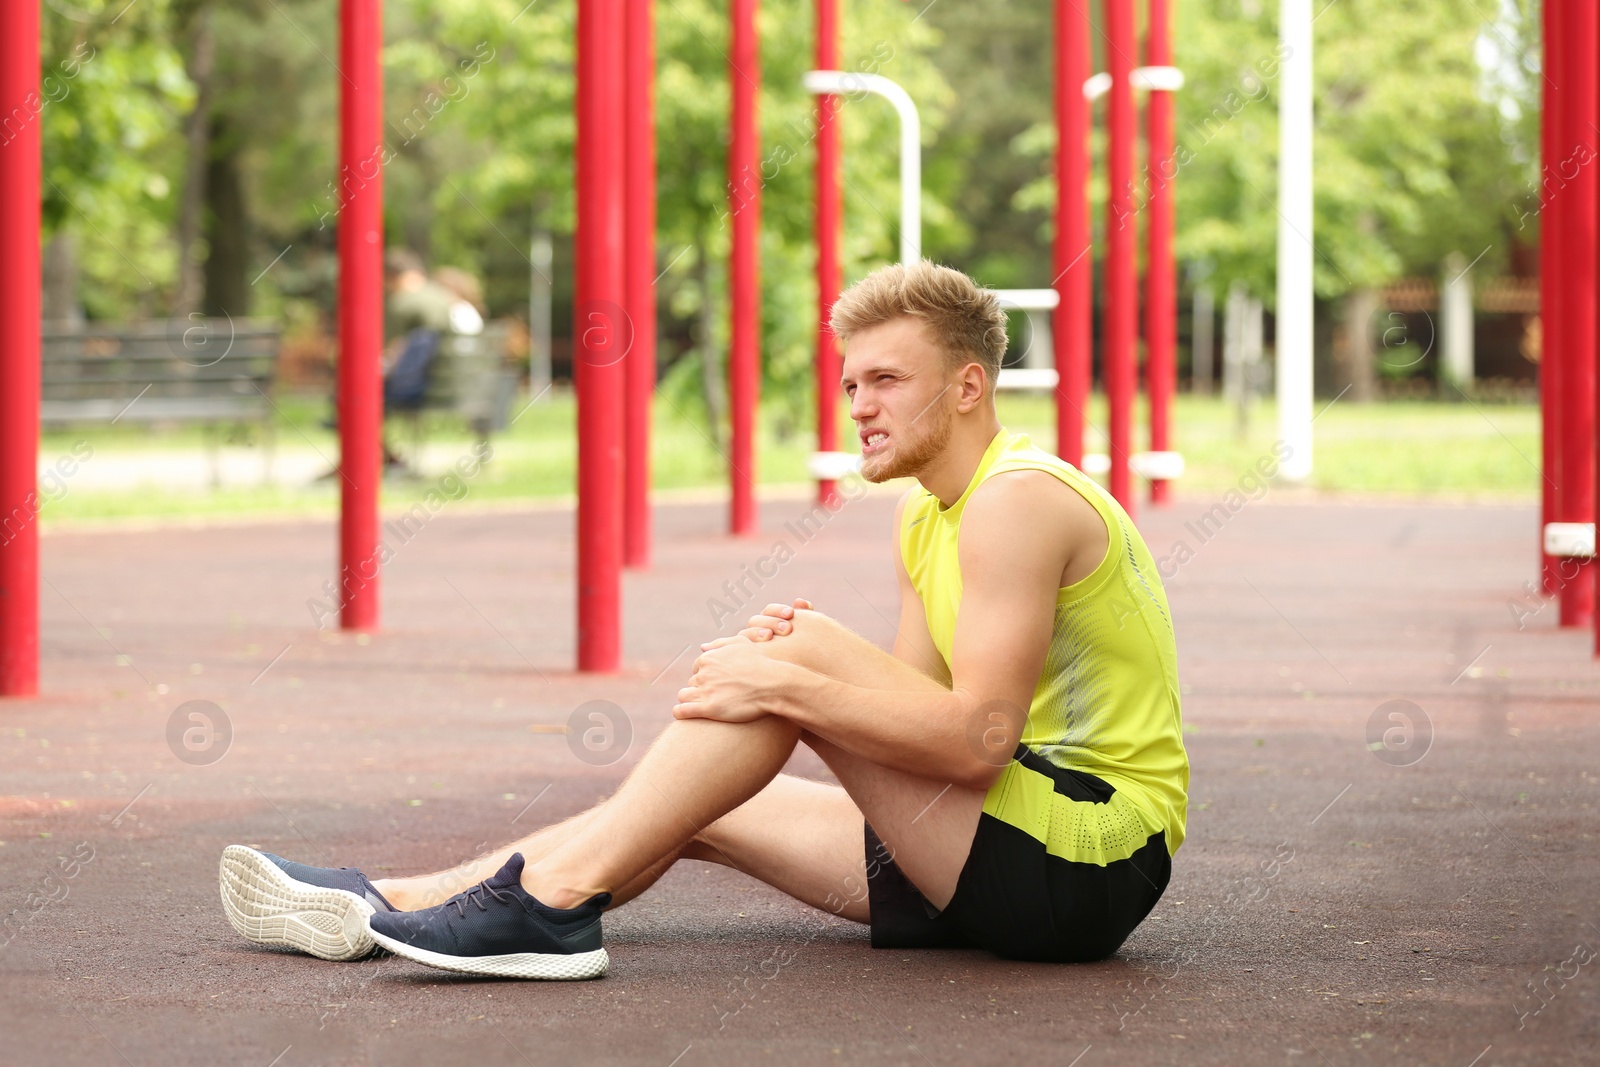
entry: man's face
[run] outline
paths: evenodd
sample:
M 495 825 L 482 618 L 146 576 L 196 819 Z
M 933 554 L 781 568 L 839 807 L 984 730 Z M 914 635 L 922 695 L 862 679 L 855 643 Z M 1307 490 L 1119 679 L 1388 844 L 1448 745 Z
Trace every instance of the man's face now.
M 921 320 L 905 316 L 861 331 L 849 341 L 843 363 L 843 384 L 851 402 L 851 418 L 856 422 L 862 449 L 862 477 L 875 483 L 919 474 L 946 447 L 951 431 L 956 394 L 945 354 L 926 337 Z

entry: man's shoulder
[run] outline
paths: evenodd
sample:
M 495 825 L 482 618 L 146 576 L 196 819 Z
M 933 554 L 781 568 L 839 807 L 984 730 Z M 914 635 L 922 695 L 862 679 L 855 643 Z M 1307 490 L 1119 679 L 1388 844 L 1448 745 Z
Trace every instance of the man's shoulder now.
M 974 489 L 967 503 L 964 517 L 979 514 L 1037 513 L 1041 508 L 1047 509 L 1054 505 L 1067 505 L 1074 499 L 1081 499 L 1081 493 L 1070 485 L 1058 474 L 1039 466 L 1018 465 L 995 469 Z
M 1076 508 L 1087 506 L 1074 490 L 1046 471 L 1025 468 L 993 475 L 975 487 L 965 506 L 961 523 L 964 541 L 976 536 L 984 541 L 1020 545 L 1038 538 L 1047 541 L 1059 540 L 1055 533 L 1070 528 Z
M 1091 481 L 1086 486 L 1046 468 L 1023 466 L 995 472 L 975 489 L 967 504 L 962 525 L 973 530 L 976 538 L 990 546 L 984 553 L 1041 553 L 1053 563 L 1058 554 L 1065 556 L 1110 534 L 1110 522 L 1089 496 L 1097 489 Z
M 999 455 L 984 480 L 973 492 L 971 502 L 984 498 L 990 507 L 1026 507 L 1030 504 L 1048 506 L 1053 503 L 1071 512 L 1102 511 L 1102 503 L 1109 499 L 1100 485 L 1071 463 L 1030 443 L 1024 435 L 1016 435 L 1008 448 Z

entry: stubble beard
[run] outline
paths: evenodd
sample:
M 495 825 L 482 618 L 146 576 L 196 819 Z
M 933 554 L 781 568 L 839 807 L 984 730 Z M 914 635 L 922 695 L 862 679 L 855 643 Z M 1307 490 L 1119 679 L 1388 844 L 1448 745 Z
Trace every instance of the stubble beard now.
M 946 450 L 952 426 L 952 414 L 941 404 L 936 401 L 922 416 L 912 422 L 912 426 L 921 426 L 922 433 L 914 433 L 909 426 L 905 434 L 891 435 L 891 449 L 887 455 L 863 457 L 861 474 L 869 483 L 879 483 L 897 478 L 915 476 Z

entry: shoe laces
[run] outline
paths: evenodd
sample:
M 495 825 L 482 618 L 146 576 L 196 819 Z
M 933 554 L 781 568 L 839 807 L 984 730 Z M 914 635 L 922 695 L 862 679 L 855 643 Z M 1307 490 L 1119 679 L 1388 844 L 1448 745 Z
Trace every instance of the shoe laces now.
M 509 893 L 495 888 L 486 882 L 482 882 L 468 889 L 445 903 L 455 905 L 459 917 L 465 917 L 465 904 L 469 900 L 477 906 L 480 911 L 488 911 L 488 906 L 483 899 L 484 893 L 492 896 L 502 904 L 512 903 L 513 899 Z

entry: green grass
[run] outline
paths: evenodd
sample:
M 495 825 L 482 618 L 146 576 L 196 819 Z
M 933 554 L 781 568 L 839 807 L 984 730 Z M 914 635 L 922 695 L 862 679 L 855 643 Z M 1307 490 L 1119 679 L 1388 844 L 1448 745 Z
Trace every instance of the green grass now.
M 1341 401 L 1321 412 L 1315 425 L 1314 489 L 1351 493 L 1533 501 L 1538 487 L 1539 413 L 1532 405 L 1484 405 L 1402 402 L 1362 405 Z M 69 484 L 68 493 L 44 507 L 40 521 L 50 526 L 108 519 L 164 519 L 225 516 L 333 516 L 338 508 L 337 484 L 329 481 L 309 486 L 114 490 Z M 575 404 L 570 392 L 550 393 L 494 439 L 494 460 L 471 480 L 467 494 L 474 501 L 537 500 L 572 494 L 575 484 Z M 1179 397 L 1174 418 L 1176 446 L 1185 456 L 1189 471 L 1177 487 L 1180 495 L 1210 495 L 1232 486 L 1271 451 L 1277 431 L 1271 403 L 1255 405 L 1241 434 L 1235 414 L 1216 398 Z M 704 425 L 659 396 L 654 409 L 653 482 L 660 489 L 715 488 L 727 485 L 726 462 L 710 442 Z M 197 426 L 165 430 L 121 426 L 44 435 L 40 454 L 48 459 L 69 453 L 76 441 L 88 440 L 100 455 L 127 459 L 202 448 L 205 439 Z M 322 398 L 280 398 L 279 448 L 337 457 L 337 436 L 320 426 L 328 407 Z M 761 419 L 757 472 L 761 485 L 804 483 L 810 433 L 777 439 L 772 418 Z M 1049 448 L 1054 438 L 1054 410 L 1048 397 L 1011 395 L 1000 398 L 1001 422 Z M 438 456 L 468 456 L 473 445 L 465 427 L 446 418 L 429 418 L 425 439 Z M 420 481 L 387 481 L 382 498 L 385 509 L 403 510 L 437 488 L 446 468 L 440 464 Z M 1104 450 L 1105 402 L 1097 396 L 1091 406 L 1087 450 Z M 846 450 L 854 448 L 846 406 L 841 403 L 840 422 Z M 1136 433 L 1136 449 L 1148 444 L 1142 421 Z
M 1536 406 L 1399 401 L 1364 405 L 1318 400 L 1314 432 L 1313 474 L 1309 488 L 1339 492 L 1420 497 L 1472 498 L 1501 501 L 1538 499 L 1541 416 Z M 1178 398 L 1173 418 L 1175 448 L 1184 454 L 1187 470 L 1177 489 L 1180 494 L 1208 494 L 1233 486 L 1264 457 L 1272 457 L 1277 432 L 1275 404 L 1253 405 L 1241 433 L 1236 413 L 1217 398 L 1186 396 Z M 1001 419 L 1008 427 L 1033 434 L 1035 442 L 1049 447 L 1054 441 L 1054 411 L 1047 398 L 1007 396 L 1000 399 Z M 1096 396 L 1088 414 L 1092 428 L 1086 436 L 1086 451 L 1104 451 L 1106 418 L 1103 398 Z M 1141 406 L 1134 448 L 1149 446 Z

